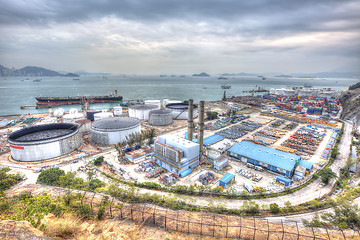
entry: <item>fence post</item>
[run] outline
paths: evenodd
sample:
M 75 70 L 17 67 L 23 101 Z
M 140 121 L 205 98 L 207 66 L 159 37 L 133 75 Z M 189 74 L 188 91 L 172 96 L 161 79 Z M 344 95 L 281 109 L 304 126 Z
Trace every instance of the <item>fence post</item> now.
M 255 240 L 256 230 L 256 224 L 255 217 L 253 217 L 254 223 L 254 231 L 253 240 Z
M 144 211 L 146 204 L 145 202 L 143 207 L 142 214 L 142 222 L 144 222 Z
M 113 218 L 112 211 L 112 207 L 114 199 L 113 197 L 110 205 L 110 218 L 112 219 Z
M 91 209 L 93 213 L 93 203 L 92 205 L 93 201 L 94 198 L 96 194 L 95 192 L 94 194 L 91 201 Z
M 341 232 L 345 240 L 346 240 L 346 237 L 342 229 L 340 229 Z
M 313 237 L 314 240 L 317 239 L 315 237 L 315 233 L 313 227 L 311 227 L 314 239 Z
M 216 217 L 214 212 L 213 221 L 213 238 L 215 235 L 215 219 Z
M 155 219 L 155 213 L 157 205 L 155 205 L 153 213 L 153 222 L 154 226 L 156 222 Z
M 269 222 L 267 218 L 267 221 L 268 233 L 267 240 L 269 240 L 270 235 Z
M 242 226 L 241 228 L 242 222 L 242 218 L 240 215 L 240 219 L 239 232 L 239 237 L 241 240 L 241 236 Z
M 188 235 L 190 233 L 190 229 L 189 229 L 191 218 L 191 212 L 188 212 L 189 216 L 188 223 Z
M 131 220 L 133 220 L 133 204 L 132 202 L 131 209 Z
M 177 211 L 176 225 L 176 231 L 178 231 L 178 215 L 179 211 Z
M 121 219 L 123 219 L 123 212 L 122 211 L 124 203 L 122 203 L 120 209 Z
M 331 240 L 329 233 L 327 228 L 326 227 L 327 236 L 328 234 L 328 239 Z
M 201 224 L 200 228 L 201 226 L 200 231 L 200 236 L 202 236 L 202 227 L 203 223 L 202 225 L 203 219 L 203 212 L 201 212 Z
M 167 230 L 167 214 L 168 208 L 165 213 L 165 230 Z
M 225 236 L 227 239 L 228 235 L 228 215 L 225 216 L 227 216 L 226 227 L 226 236 Z
M 282 239 L 284 239 L 284 230 L 283 221 L 281 219 L 282 229 Z
M 296 223 L 298 238 L 297 236 L 297 240 L 299 240 L 299 236 L 300 236 L 299 230 L 297 222 L 294 223 Z

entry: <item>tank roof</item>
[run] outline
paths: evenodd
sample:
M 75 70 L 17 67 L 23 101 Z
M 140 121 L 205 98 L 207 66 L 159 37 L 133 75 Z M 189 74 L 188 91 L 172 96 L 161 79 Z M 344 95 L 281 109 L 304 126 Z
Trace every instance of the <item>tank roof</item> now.
M 78 126 L 74 124 L 66 123 L 57 123 L 53 124 L 49 124 L 39 125 L 22 129 L 14 132 L 10 134 L 8 138 L 10 142 L 33 142 L 60 138 L 65 136 L 70 135 L 78 131 Z
M 114 118 L 109 118 L 98 120 L 92 123 L 92 128 L 96 129 L 113 130 L 121 129 L 126 128 L 132 127 L 137 125 L 140 124 L 140 120 L 136 118 L 130 117 L 112 117 Z
M 173 109 L 188 109 L 188 104 L 184 103 L 171 103 L 169 104 L 168 105 L 167 103 L 166 108 Z M 193 104 L 193 108 L 196 109 L 197 107 L 197 105 Z
M 171 114 L 171 111 L 169 110 L 165 110 L 161 109 L 159 110 L 154 110 L 150 111 L 150 115 L 153 114 Z
M 145 110 L 154 109 L 158 108 L 158 106 L 150 104 L 139 104 L 137 105 L 133 105 L 128 107 L 132 109 Z

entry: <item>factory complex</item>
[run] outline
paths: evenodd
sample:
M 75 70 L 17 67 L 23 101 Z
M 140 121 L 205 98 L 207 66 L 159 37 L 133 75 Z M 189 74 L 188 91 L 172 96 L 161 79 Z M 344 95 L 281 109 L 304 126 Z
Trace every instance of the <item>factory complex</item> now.
M 152 182 L 167 185 L 175 184 L 196 186 L 203 185 L 210 189 L 217 188 L 225 190 L 230 189 L 239 195 L 244 191 L 251 193 L 259 191 L 272 192 L 284 191 L 285 187 L 296 187 L 308 181 L 316 170 L 321 168 L 329 161 L 331 149 L 334 147 L 341 124 L 335 119 L 339 109 L 336 92 L 329 90 L 318 91 L 313 89 L 277 89 L 260 97 L 262 103 L 260 108 L 240 103 L 235 98 L 217 102 L 204 102 L 194 103 L 192 98 L 185 102 L 173 100 L 148 100 L 141 104 L 122 106 L 104 110 L 81 110 L 71 109 L 68 113 L 59 108 L 49 114 L 38 116 L 26 116 L 0 119 L 0 159 L 1 163 L 24 165 L 39 169 L 46 165 L 58 166 L 85 163 L 78 168 L 81 173 L 86 172 L 95 156 L 103 155 L 105 160 L 99 170 L 127 181 Z M 209 112 L 218 112 L 218 117 L 209 121 L 205 115 Z

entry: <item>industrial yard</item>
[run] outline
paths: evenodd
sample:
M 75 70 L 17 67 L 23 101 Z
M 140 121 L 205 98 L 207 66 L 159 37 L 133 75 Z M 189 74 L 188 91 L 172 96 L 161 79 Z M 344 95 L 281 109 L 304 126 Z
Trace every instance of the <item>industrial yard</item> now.
M 79 175 L 86 178 L 86 171 L 97 169 L 96 177 L 108 181 L 99 171 L 129 182 L 152 182 L 166 186 L 173 185 L 202 186 L 209 190 L 221 189 L 236 194 L 263 192 L 279 192 L 288 187 L 295 187 L 307 181 L 315 170 L 324 166 L 329 159 L 330 150 L 334 147 L 336 137 L 341 125 L 336 120 L 329 117 L 301 113 L 298 108 L 284 108 L 279 104 L 269 102 L 269 95 L 260 101 L 268 104 L 259 108 L 230 101 L 205 103 L 206 112 L 216 111 L 219 115 L 216 119 L 204 121 L 204 105 L 200 106 L 168 100 L 164 107 L 159 100 L 149 100 L 146 104 L 103 110 L 90 110 L 82 112 L 73 109 L 67 113 L 60 109 L 46 115 L 3 118 L 0 133 L 1 161 L 2 165 L 17 166 L 39 172 L 50 167 L 59 167 L 68 171 L 79 171 Z M 154 143 L 149 143 L 144 139 L 137 143 L 135 137 L 154 128 L 156 137 Z M 105 157 L 102 166 L 94 168 L 91 161 L 100 156 Z M 314 101 L 317 107 L 323 101 Z M 75 129 L 70 133 L 65 131 L 69 128 Z M 116 143 L 124 143 L 114 149 Z M 66 141 L 68 134 L 73 136 Z

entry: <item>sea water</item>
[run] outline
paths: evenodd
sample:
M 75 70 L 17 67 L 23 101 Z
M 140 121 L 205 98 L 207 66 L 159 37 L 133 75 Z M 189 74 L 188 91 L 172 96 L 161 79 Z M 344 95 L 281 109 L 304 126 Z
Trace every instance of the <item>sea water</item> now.
M 226 79 L 219 79 L 216 77 L 182 77 L 178 76 L 172 77 L 168 76 L 164 77 L 156 76 L 138 76 L 134 75 L 128 76 L 121 75 L 119 76 L 81 76 L 78 81 L 70 77 L 0 77 L 0 115 L 45 113 L 50 110 L 46 108 L 37 109 L 33 108 L 20 109 L 20 106 L 36 106 L 36 101 L 35 97 L 41 96 L 48 97 L 55 97 L 78 96 L 86 95 L 91 96 L 104 96 L 117 90 L 119 95 L 123 96 L 124 100 L 140 99 L 143 100 L 160 100 L 164 99 L 179 100 L 186 100 L 192 98 L 196 102 L 202 100 L 206 101 L 215 100 L 221 100 L 226 90 L 226 97 L 246 95 L 243 91 L 249 91 L 259 86 L 266 89 L 275 88 L 288 88 L 294 86 L 304 86 L 304 84 L 310 84 L 314 88 L 331 88 L 337 90 L 343 90 L 349 86 L 358 82 L 358 79 L 335 79 L 331 78 L 327 79 L 289 78 L 278 78 L 274 77 L 263 80 L 259 77 L 229 77 Z M 111 108 L 119 104 L 117 103 L 100 103 L 98 104 L 91 104 L 90 109 L 98 109 Z M 80 105 L 69 105 L 60 107 L 67 111 L 73 107 L 80 109 Z M 230 85 L 231 89 L 222 90 L 221 85 Z M 32 82 L 36 79 L 41 79 L 41 82 Z

